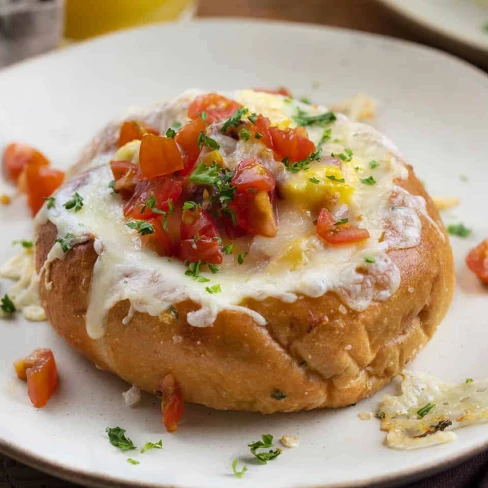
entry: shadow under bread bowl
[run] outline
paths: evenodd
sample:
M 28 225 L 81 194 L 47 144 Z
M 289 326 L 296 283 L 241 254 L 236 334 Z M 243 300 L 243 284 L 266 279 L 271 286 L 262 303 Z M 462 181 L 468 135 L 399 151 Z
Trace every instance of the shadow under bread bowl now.
M 244 236 L 231 240 L 218 222 L 225 245 L 232 245 L 247 261 L 241 266 L 233 256 L 224 256 L 218 274 L 196 269 L 191 277 L 181 259 L 159 256 L 142 244 L 144 238 L 128 227 L 122 199 L 110 191 L 110 161 L 123 158 L 143 167 L 140 147 L 145 141 L 116 149 L 122 122 L 111 124 L 85 150 L 67 183 L 58 191 L 54 208 L 43 207 L 36 220 L 36 267 L 41 276 L 41 298 L 51 324 L 57 332 L 98 366 L 149 392 L 156 393 L 164 376 L 171 373 L 180 385 L 185 400 L 220 409 L 255 411 L 267 413 L 349 405 L 378 391 L 403 369 L 432 336 L 449 307 L 454 287 L 453 260 L 449 242 L 439 215 L 425 189 L 388 140 L 372 128 L 350 121 L 345 116 L 322 118 L 328 111 L 279 96 L 244 90 L 226 96 L 245 109 L 227 131 L 223 130 L 237 108 L 220 120 L 209 105 L 205 111 L 206 127 L 200 140 L 198 160 L 189 175 L 199 170 L 230 173 L 233 182 L 242 162 L 254 157 L 276 178 L 276 193 L 271 197 L 278 214 L 276 236 L 265 236 L 251 228 Z M 176 122 L 186 127 L 196 100 L 206 96 L 191 91 L 172 102 L 164 103 L 126 118 L 150 125 L 163 135 Z M 323 208 L 335 218 L 334 237 L 351 228 L 369 229 L 369 238 L 337 245 L 317 236 Z M 187 201 L 207 208 L 209 187 L 186 181 L 182 196 L 175 199 L 176 212 L 167 222 L 170 232 Z M 294 132 L 297 125 L 305 128 L 314 150 L 306 159 L 287 159 L 279 142 L 304 132 Z M 85 202 L 79 212 L 69 211 L 62 205 L 77 192 Z M 276 137 L 255 130 L 255 113 L 271 120 L 264 129 Z M 218 149 L 222 162 L 200 162 Z M 218 292 L 208 291 L 218 284 Z

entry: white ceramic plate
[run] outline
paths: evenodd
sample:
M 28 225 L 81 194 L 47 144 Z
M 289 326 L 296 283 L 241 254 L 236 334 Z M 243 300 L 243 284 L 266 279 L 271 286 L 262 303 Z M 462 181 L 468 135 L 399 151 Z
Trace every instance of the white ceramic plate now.
M 440 39 L 433 39 L 439 46 L 455 50 L 461 54 L 465 55 L 488 68 L 488 2 L 483 0 L 380 0 L 379 1 L 406 19 L 429 31 Z M 443 40 L 447 41 L 444 47 Z
M 411 367 L 454 381 L 488 376 L 486 313 L 488 309 L 488 296 L 462 263 L 465 253 L 475 242 L 488 235 L 486 212 L 488 111 L 488 76 L 447 55 L 412 44 L 350 31 L 276 23 L 206 21 L 184 25 L 156 26 L 110 36 L 25 63 L 0 73 L 0 136 L 4 142 L 17 139 L 40 147 L 60 167 L 67 167 L 88 138 L 109 119 L 133 104 L 146 104 L 196 85 L 206 89 L 286 85 L 299 95 L 306 95 L 326 104 L 364 91 L 379 101 L 378 126 L 396 141 L 409 161 L 413 163 L 433 195 L 459 196 L 462 202 L 448 221 L 458 218 L 474 229 L 473 237 L 466 240 L 453 239 L 457 263 L 458 287 L 452 309 L 435 337 Z M 199 406 L 190 406 L 177 435 L 163 433 L 157 402 L 147 395 L 141 408 L 128 410 L 120 394 L 129 387 L 120 380 L 96 369 L 69 348 L 43 323 L 27 323 L 20 319 L 0 322 L 0 450 L 25 462 L 55 474 L 87 484 L 139 487 L 256 487 L 283 488 L 362 485 L 375 481 L 395 480 L 445 466 L 488 445 L 488 425 L 463 429 L 456 442 L 422 451 L 402 452 L 385 448 L 377 420 L 361 421 L 357 415 L 360 410 L 376 410 L 381 394 L 350 408 L 273 416 L 215 411 Z M 60 390 L 45 409 L 37 410 L 30 405 L 24 384 L 15 378 L 11 362 L 40 345 L 54 349 L 61 375 Z M 286 450 L 278 459 L 263 466 L 250 463 L 247 443 L 259 439 L 262 433 L 299 435 L 301 443 L 298 449 Z M 30 237 L 31 222 L 23 202 L 17 200 L 11 207 L 1 207 L 1 258 L 13 255 L 11 240 Z M 123 426 L 137 445 L 163 438 L 164 449 L 143 454 L 127 453 L 141 461 L 137 467 L 126 463 L 127 456 L 110 445 L 105 434 L 106 426 Z M 231 463 L 236 456 L 250 465 L 243 480 L 232 476 Z M 469 182 L 459 181 L 460 174 L 467 175 Z M 0 294 L 6 293 L 6 283 L 2 283 Z

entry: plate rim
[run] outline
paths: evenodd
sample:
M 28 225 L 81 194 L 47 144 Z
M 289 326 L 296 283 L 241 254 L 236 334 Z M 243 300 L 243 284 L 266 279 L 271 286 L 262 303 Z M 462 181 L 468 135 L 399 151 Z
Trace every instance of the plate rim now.
M 454 31 L 445 28 L 441 25 L 434 23 L 422 16 L 413 14 L 410 10 L 404 8 L 403 4 L 396 0 L 376 0 L 381 4 L 395 14 L 424 29 L 451 41 L 475 51 L 479 54 L 488 54 L 488 46 L 477 41 L 463 36 Z
M 119 31 L 80 42 L 62 49 L 39 55 L 12 65 L 0 70 L 0 79 L 26 66 L 57 57 L 61 54 L 78 50 L 104 41 L 108 38 L 125 37 L 139 31 L 162 29 L 167 27 L 186 26 L 190 24 L 223 24 L 257 26 L 273 25 L 278 27 L 320 31 L 338 32 L 361 39 L 385 42 L 416 51 L 432 53 L 431 55 L 442 57 L 448 62 L 460 65 L 485 81 L 488 88 L 488 74 L 476 66 L 451 54 L 434 47 L 411 41 L 374 33 L 333 26 L 310 24 L 300 22 L 260 19 L 247 19 L 232 17 L 205 17 L 182 23 L 172 22 L 148 25 Z M 0 452 L 17 461 L 47 474 L 75 483 L 98 488 L 187 488 L 181 485 L 155 483 L 151 481 L 132 481 L 105 473 L 91 473 L 81 468 L 68 467 L 55 459 L 49 459 L 31 450 L 16 446 L 13 442 L 0 438 Z M 315 488 L 359 488 L 369 486 L 393 486 L 424 478 L 456 465 L 488 448 L 488 436 L 485 440 L 465 451 L 448 454 L 446 458 L 430 462 L 420 466 L 402 469 L 393 474 L 379 475 L 352 482 L 340 482 L 316 485 Z M 393 0 L 377 0 L 385 5 Z

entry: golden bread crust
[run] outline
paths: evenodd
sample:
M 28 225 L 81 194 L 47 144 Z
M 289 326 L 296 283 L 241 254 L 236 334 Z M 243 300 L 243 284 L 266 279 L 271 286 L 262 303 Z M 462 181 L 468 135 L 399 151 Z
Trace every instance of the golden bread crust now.
M 437 224 L 442 234 L 422 216 L 422 238 L 418 247 L 388 252 L 401 273 L 401 284 L 395 294 L 385 302 L 375 302 L 361 313 L 344 306 L 335 293 L 330 292 L 319 298 L 301 297 L 294 303 L 284 303 L 271 297 L 261 302 L 250 300 L 245 304 L 265 317 L 268 326 L 259 326 L 247 315 L 233 311 L 221 311 L 213 327 L 199 328 L 187 324 L 186 314 L 199 306 L 189 301 L 175 305 L 178 317 L 168 312 L 156 317 L 136 312 L 128 325 L 121 323 L 130 308 L 127 301 L 116 303 L 107 316 L 105 337 L 94 341 L 87 335 L 85 321 L 91 277 L 97 256 L 91 241 L 77 245 L 61 259 L 50 263 L 50 286 L 46 287 L 44 270 L 41 277 L 41 298 L 51 324 L 61 336 L 98 366 L 111 371 L 146 391 L 156 392 L 163 377 L 171 372 L 180 384 L 186 400 L 219 409 L 255 411 L 267 413 L 349 405 L 376 392 L 400 372 L 432 336 L 448 309 L 454 289 L 453 258 L 447 235 L 432 201 L 410 168 L 408 178 L 396 183 L 414 195 L 421 195 L 426 201 L 427 212 Z M 39 228 L 36 246 L 36 266 L 39 273 L 57 236 L 57 228 L 50 221 Z

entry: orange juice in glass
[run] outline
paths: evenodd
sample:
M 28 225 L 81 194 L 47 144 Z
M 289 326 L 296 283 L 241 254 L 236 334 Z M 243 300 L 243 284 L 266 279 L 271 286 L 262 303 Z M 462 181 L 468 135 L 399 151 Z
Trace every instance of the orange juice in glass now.
M 79 40 L 138 25 L 156 22 L 160 22 L 180 19 L 192 15 L 196 7 L 196 0 L 66 0 L 65 38 L 73 40 Z

